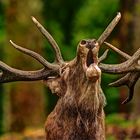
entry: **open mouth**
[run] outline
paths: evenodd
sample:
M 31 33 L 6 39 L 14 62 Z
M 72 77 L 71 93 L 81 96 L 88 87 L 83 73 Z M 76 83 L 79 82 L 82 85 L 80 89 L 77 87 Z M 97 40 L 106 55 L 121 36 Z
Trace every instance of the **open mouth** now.
M 101 72 L 100 67 L 99 69 L 97 62 L 96 64 L 96 59 L 91 49 L 90 49 L 87 54 L 86 60 L 86 64 L 85 69 L 86 78 L 93 83 L 94 82 L 96 82 L 99 78 L 101 74 Z
M 92 50 L 89 50 L 87 55 L 86 64 L 88 68 L 91 64 L 95 63 L 94 62 Z

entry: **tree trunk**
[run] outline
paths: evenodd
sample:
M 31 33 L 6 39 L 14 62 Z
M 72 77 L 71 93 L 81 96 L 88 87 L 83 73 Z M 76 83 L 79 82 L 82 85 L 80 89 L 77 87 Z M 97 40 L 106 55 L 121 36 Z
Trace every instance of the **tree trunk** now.
M 35 82 L 37 83 L 18 83 L 14 84 L 10 84 L 6 86 L 7 90 L 7 94 L 9 95 L 10 105 L 9 104 L 10 108 L 9 118 L 6 120 L 10 119 L 9 125 L 9 129 L 12 131 L 20 131 L 24 130 L 27 126 L 31 126 L 31 127 L 43 125 L 44 119 L 44 101 L 43 88 L 40 83 Z M 41 49 L 40 47 L 42 44 L 42 36 L 37 35 L 39 34 L 34 26 L 31 21 L 30 16 L 41 12 L 41 2 L 38 0 L 35 1 L 31 0 L 20 1 L 18 0 L 9 0 L 5 2 L 6 8 L 6 19 L 7 39 L 8 37 L 7 43 L 10 39 L 12 40 L 18 44 L 24 47 L 32 48 L 32 50 L 36 50 L 36 51 L 41 53 Z M 30 58 L 16 51 L 11 47 L 9 43 L 8 42 L 6 50 L 5 48 L 8 61 L 8 64 L 17 68 L 23 68 L 28 70 L 34 67 L 37 68 L 38 65 L 32 65 L 35 63 L 32 60 L 28 61 Z M 32 47 L 35 46 L 34 48 Z
M 139 12 L 140 0 L 122 0 L 124 1 L 120 1 L 121 5 L 121 10 L 122 16 L 120 32 L 118 35 L 120 43 L 120 45 L 122 48 L 122 50 L 127 50 L 124 52 L 129 52 L 130 55 L 134 54 L 138 48 L 140 48 L 139 42 L 140 30 L 140 14 Z M 125 112 L 131 112 L 132 116 L 132 117 L 136 118 L 140 116 L 140 109 L 139 111 L 140 101 L 139 103 L 140 95 L 139 93 L 140 89 L 140 81 L 138 81 L 135 87 L 133 100 L 132 102 L 133 104 L 132 111 L 130 111 L 130 107 L 127 107 L 131 105 L 132 104 L 129 104 L 126 106 L 120 107 L 120 111 Z M 123 100 L 129 95 L 125 94 L 127 93 L 127 90 L 123 88 L 121 90 L 121 100 Z
M 134 2 L 131 0 L 122 0 L 124 1 L 120 1 L 120 11 L 122 15 L 122 16 L 119 26 L 119 31 L 117 35 L 117 42 L 116 46 L 115 44 L 113 44 L 123 51 L 131 55 L 133 54 L 132 51 L 133 53 L 132 38 L 132 17 L 131 19 L 132 15 L 134 6 Z M 126 99 L 128 95 L 128 91 L 126 87 L 121 87 L 120 90 L 120 95 L 119 108 L 119 112 L 128 113 L 130 112 L 130 104 L 124 105 L 121 104 L 121 102 L 122 102 Z M 121 61 L 125 61 L 125 59 L 119 56 L 121 59 Z
M 133 52 L 137 52 L 135 51 L 138 50 L 140 47 L 140 14 L 139 10 L 140 4 L 140 0 L 136 0 L 134 1 L 132 0 L 134 4 L 133 15 L 132 14 L 133 26 L 132 30 L 133 36 L 133 42 L 132 40 L 133 46 Z M 140 98 L 140 81 L 139 79 L 135 87 L 135 88 L 133 103 L 132 114 L 133 112 L 132 116 L 135 118 L 139 118 L 140 116 L 140 108 L 139 110 L 140 104 L 140 100 L 139 102 Z
M 3 50 L 4 47 L 2 46 L 6 46 L 4 44 L 5 38 L 5 34 L 4 19 L 4 14 L 3 5 L 1 1 L 0 2 L 0 49 L 1 55 L 0 56 L 0 60 L 3 60 L 4 59 L 4 55 L 1 54 L 4 54 L 4 48 Z M 3 120 L 4 116 L 3 118 L 4 113 L 4 109 L 3 105 L 4 97 L 3 85 L 0 85 L 0 134 L 2 134 L 4 130 L 3 125 Z

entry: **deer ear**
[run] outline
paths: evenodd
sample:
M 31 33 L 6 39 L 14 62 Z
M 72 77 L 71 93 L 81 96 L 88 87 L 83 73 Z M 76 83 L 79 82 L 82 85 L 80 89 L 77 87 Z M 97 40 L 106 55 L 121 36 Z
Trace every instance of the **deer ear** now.
M 59 96 L 61 96 L 62 89 L 61 88 L 61 77 L 56 77 L 58 78 L 52 78 L 45 80 L 44 81 L 45 84 L 48 88 L 49 86 L 49 88 L 54 95 L 54 93 L 57 94 Z

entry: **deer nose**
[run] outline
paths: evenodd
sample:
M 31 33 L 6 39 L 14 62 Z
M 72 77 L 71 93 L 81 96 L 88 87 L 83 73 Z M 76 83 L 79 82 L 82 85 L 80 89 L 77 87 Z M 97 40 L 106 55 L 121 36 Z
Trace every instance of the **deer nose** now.
M 89 40 L 91 41 L 87 41 L 87 43 L 86 47 L 91 50 L 92 49 L 95 47 L 95 42 L 96 44 L 95 40 Z
M 84 46 L 89 49 L 91 50 L 92 49 L 95 47 L 96 41 L 94 40 L 82 40 L 80 44 L 83 46 Z
M 94 48 L 94 44 L 92 42 L 88 42 L 86 46 L 88 49 L 93 49 Z

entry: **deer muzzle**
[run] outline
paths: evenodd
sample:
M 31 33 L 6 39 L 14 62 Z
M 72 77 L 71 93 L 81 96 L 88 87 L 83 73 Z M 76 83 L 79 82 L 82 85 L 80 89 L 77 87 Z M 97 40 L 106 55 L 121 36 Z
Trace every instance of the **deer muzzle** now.
M 101 75 L 101 71 L 97 64 L 96 63 L 92 63 L 88 68 L 87 66 L 85 73 L 86 71 L 86 75 L 87 79 L 93 82 L 95 82 L 99 79 Z
M 89 50 L 87 54 L 86 61 L 84 62 L 86 62 L 85 66 L 86 74 L 87 79 L 94 81 L 94 82 L 98 80 L 101 74 L 101 71 L 99 67 L 98 66 L 98 56 L 97 58 L 98 53 L 98 49 L 95 47 L 89 47 Z
M 98 80 L 101 74 L 101 71 L 99 67 L 98 66 L 98 55 L 99 47 L 98 43 L 95 39 L 91 39 L 85 40 L 85 39 L 80 42 L 78 50 L 81 58 L 82 59 L 83 67 L 84 70 L 86 75 L 87 79 L 94 81 Z

